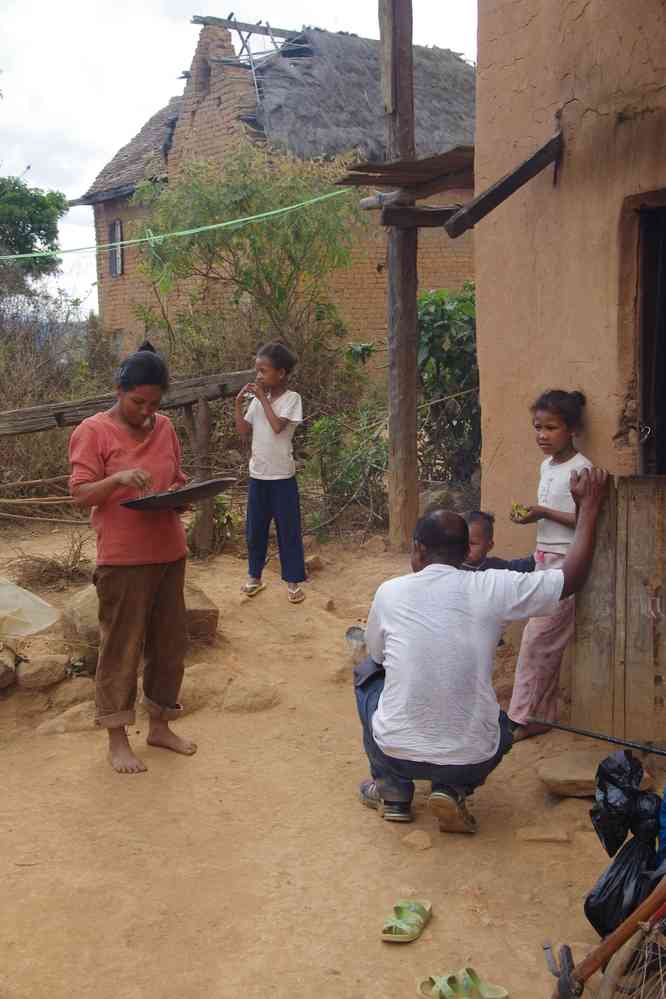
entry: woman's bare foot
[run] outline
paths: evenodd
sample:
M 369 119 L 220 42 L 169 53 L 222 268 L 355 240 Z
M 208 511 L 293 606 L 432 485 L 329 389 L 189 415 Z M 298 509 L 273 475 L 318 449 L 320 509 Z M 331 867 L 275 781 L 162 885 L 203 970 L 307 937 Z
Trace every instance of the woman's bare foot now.
M 108 728 L 109 748 L 108 753 L 110 763 L 116 772 L 128 774 L 145 772 L 147 768 L 143 763 L 134 753 L 131 747 L 124 727 Z
M 168 749 L 184 755 L 192 755 L 197 752 L 197 747 L 196 743 L 182 738 L 170 730 L 168 722 L 161 719 L 155 719 L 151 718 L 149 724 L 149 732 L 147 738 L 147 743 L 152 746 Z

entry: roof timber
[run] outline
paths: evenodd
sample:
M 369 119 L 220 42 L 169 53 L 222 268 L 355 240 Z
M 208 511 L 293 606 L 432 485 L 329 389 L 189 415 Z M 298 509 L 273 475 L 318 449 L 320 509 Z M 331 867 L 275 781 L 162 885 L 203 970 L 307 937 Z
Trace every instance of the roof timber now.
M 245 31 L 254 34 L 258 34 L 270 37 L 276 37 L 288 39 L 294 38 L 302 33 L 302 29 L 291 31 L 283 29 L 275 28 L 269 25 L 263 26 L 261 22 L 254 24 L 240 22 L 234 19 L 216 18 L 218 17 L 194 15 L 191 20 L 191 24 L 196 24 L 204 26 L 214 26 L 226 28 L 230 30 Z

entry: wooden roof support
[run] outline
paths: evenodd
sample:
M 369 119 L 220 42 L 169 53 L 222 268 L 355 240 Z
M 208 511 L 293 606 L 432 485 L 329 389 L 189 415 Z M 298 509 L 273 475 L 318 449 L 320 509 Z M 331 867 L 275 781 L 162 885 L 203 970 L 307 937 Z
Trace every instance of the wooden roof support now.
M 399 228 L 392 225 L 388 234 L 388 346 L 389 368 L 389 540 L 392 546 L 404 550 L 409 548 L 418 512 L 417 453 L 417 228 Z M 387 157 L 411 160 L 415 158 L 412 27 L 412 0 L 379 0 L 382 87 L 387 123 Z
M 461 206 L 457 205 L 452 207 L 419 207 L 397 204 L 389 204 L 382 209 L 380 223 L 385 226 L 394 226 L 405 229 L 425 227 L 442 227 L 453 216 L 458 212 Z
M 82 400 L 50 403 L 20 410 L 0 412 L 0 437 L 24 434 L 77 425 L 87 417 L 111 407 L 116 399 L 115 392 Z M 251 378 L 254 372 L 250 371 L 230 372 L 185 379 L 173 382 L 161 405 L 160 409 L 171 409 L 195 403 L 202 399 L 210 401 L 235 395 Z
M 191 24 L 196 24 L 204 26 L 216 26 L 238 31 L 243 31 L 266 36 L 272 39 L 276 37 L 287 39 L 293 38 L 303 33 L 302 29 L 291 31 L 275 28 L 268 25 L 264 27 L 261 23 L 255 24 L 251 24 L 240 22 L 234 19 L 216 18 L 218 17 L 194 15 L 191 20 Z
M 564 145 L 562 133 L 558 132 L 546 144 L 541 147 L 528 159 L 460 209 L 444 227 L 451 238 L 457 238 L 473 226 L 506 200 L 513 193 L 552 163 L 558 163 L 561 157 Z

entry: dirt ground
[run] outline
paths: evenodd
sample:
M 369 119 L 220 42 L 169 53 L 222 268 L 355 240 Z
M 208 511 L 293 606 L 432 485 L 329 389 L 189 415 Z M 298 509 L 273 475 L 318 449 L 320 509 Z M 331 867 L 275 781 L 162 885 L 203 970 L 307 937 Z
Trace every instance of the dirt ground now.
M 209 682 L 208 703 L 181 721 L 181 730 L 198 741 L 199 754 L 188 759 L 142 745 L 146 720 L 139 720 L 132 736 L 150 770 L 146 775 L 119 776 L 105 762 L 103 735 L 92 731 L 39 737 L 33 729 L 44 719 L 44 697 L 15 693 L 0 700 L 2 882 L 0 988 L 2 999 L 94 997 L 101 999 L 266 999 L 362 999 L 413 996 L 417 978 L 470 964 L 509 989 L 513 999 L 547 998 L 553 989 L 541 952 L 544 940 L 569 941 L 578 956 L 597 941 L 581 910 L 584 896 L 608 862 L 587 818 L 589 802 L 551 798 L 534 774 L 537 761 L 570 748 L 574 739 L 559 733 L 518 745 L 473 800 L 481 832 L 470 838 L 439 834 L 419 792 L 414 825 L 388 824 L 357 801 L 357 783 L 367 775 L 352 692 L 345 628 L 363 617 L 378 583 L 407 569 L 405 558 L 385 553 L 375 539 L 366 549 L 336 545 L 322 548 L 323 569 L 313 576 L 304 605 L 289 606 L 277 574 L 267 573 L 268 589 L 251 602 L 238 595 L 245 564 L 231 555 L 189 567 L 189 578 L 203 587 L 222 610 L 217 644 L 193 648 L 191 659 Z M 381 943 L 378 932 L 395 899 L 406 896 L 432 899 L 434 916 L 420 940 L 405 947 Z M 259 713 L 221 711 L 214 690 L 224 688 L 230 675 L 255 677 L 279 686 L 280 703 Z M 517 831 L 532 824 L 569 832 L 569 842 L 520 842 Z M 44 553 L 63 547 L 64 534 L 21 535 L 22 548 Z M 415 828 L 431 834 L 432 847 L 419 852 L 402 841 Z M 16 544 L 16 535 L 0 534 L 0 558 L 4 561 Z M 50 594 L 55 603 L 69 594 Z

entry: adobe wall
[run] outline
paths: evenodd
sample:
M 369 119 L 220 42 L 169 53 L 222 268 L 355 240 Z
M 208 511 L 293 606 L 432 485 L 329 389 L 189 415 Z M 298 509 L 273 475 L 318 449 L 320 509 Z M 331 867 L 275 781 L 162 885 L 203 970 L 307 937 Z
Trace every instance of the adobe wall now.
M 534 502 L 541 454 L 535 446 L 528 406 L 545 387 L 582 388 L 588 396 L 589 427 L 580 448 L 616 473 L 628 474 L 636 471 L 636 353 L 635 330 L 637 235 L 636 210 L 650 192 L 666 188 L 666 11 L 660 0 L 635 0 L 631 4 L 593 0 L 480 0 L 477 93 L 476 181 L 479 192 L 526 158 L 555 132 L 555 113 L 560 111 L 566 147 L 557 186 L 553 187 L 553 167 L 547 169 L 481 222 L 475 229 L 479 351 L 483 429 L 483 505 L 497 513 L 497 552 L 513 554 L 531 549 L 535 529 L 512 526 L 507 519 L 511 501 Z
M 168 157 L 168 174 L 173 177 L 188 159 L 199 158 L 222 163 L 226 152 L 236 143 L 247 140 L 244 126 L 238 120 L 238 114 L 256 109 L 254 91 L 249 72 L 213 62 L 209 59 L 234 58 L 230 35 L 225 29 L 208 27 L 202 30 L 185 91 L 185 105 L 177 123 Z M 352 265 L 334 274 L 331 280 L 333 297 L 349 329 L 350 339 L 372 340 L 386 335 L 387 256 L 385 231 L 378 223 L 378 213 L 372 213 L 371 221 L 354 247 Z M 129 247 L 125 252 L 125 274 L 114 279 L 109 275 L 108 254 L 98 254 L 98 283 L 101 317 L 105 328 L 113 332 L 124 332 L 127 347 L 135 345 L 143 337 L 143 325 L 134 313 L 135 306 L 141 304 L 155 306 L 155 299 L 139 271 L 139 251 Z M 419 275 L 421 288 L 459 288 L 466 279 L 473 279 L 473 234 L 452 242 L 442 229 L 425 229 L 420 232 Z M 126 236 L 129 227 L 139 216 L 126 200 L 116 200 L 96 205 L 95 216 L 98 242 L 107 242 L 108 225 L 115 219 L 123 219 Z M 467 200 L 472 193 L 452 191 L 430 201 L 441 204 Z

